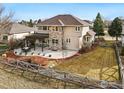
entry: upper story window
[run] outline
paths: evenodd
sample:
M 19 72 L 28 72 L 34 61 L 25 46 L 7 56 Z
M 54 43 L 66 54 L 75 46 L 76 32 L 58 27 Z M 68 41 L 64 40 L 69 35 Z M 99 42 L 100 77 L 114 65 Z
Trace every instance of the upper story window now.
M 49 30 L 49 27 L 47 26 L 40 26 L 39 25 L 38 30 Z
M 38 30 L 42 30 L 42 26 L 40 26 L 39 25 Z
M 61 28 L 63 32 L 63 27 L 61 27 Z
M 81 31 L 81 27 L 76 27 L 75 30 L 77 31 Z
M 47 26 L 43 26 L 43 30 L 47 30 Z
M 58 27 L 56 27 L 56 31 L 58 31 Z

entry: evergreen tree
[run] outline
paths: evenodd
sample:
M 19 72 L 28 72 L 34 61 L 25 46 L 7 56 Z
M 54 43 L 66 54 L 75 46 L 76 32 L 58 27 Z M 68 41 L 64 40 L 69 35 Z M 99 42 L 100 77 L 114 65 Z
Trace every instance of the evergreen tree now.
M 99 36 L 104 35 L 104 24 L 102 19 L 100 13 L 98 13 L 94 22 L 93 29 L 96 33 L 96 34 L 98 37 L 99 39 Z
M 31 18 L 29 22 L 28 21 L 28 26 L 31 27 L 33 27 L 33 23 Z
M 116 38 L 117 41 L 119 36 L 120 38 L 122 31 L 122 24 L 121 20 L 117 17 L 116 17 L 111 24 L 108 31 L 109 35 L 113 37 L 117 37 Z
M 41 23 L 41 19 L 39 19 L 37 23 Z

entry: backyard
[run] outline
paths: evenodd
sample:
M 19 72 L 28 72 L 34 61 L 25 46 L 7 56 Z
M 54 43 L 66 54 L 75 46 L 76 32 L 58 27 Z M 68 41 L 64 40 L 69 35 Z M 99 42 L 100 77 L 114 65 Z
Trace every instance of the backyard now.
M 91 78 L 99 80 L 116 81 L 120 80 L 119 79 L 118 68 L 118 66 L 116 62 L 116 58 L 114 49 L 110 47 L 99 47 L 101 46 L 98 47 L 94 50 L 90 52 L 86 53 L 83 54 L 74 58 L 70 59 L 67 60 L 61 63 L 54 68 L 56 69 L 69 72 L 77 74 Z
M 78 56 L 76 56 L 72 58 L 64 60 L 58 60 L 54 68 L 55 69 L 62 71 L 65 71 L 70 73 L 74 73 L 82 76 L 99 80 L 115 81 L 119 81 L 118 64 L 117 66 L 115 52 L 113 48 L 111 47 L 102 47 L 98 46 L 93 50 L 87 53 L 84 53 Z M 60 82 L 60 80 L 57 84 L 55 80 L 50 80 L 45 77 L 41 76 L 40 77 L 39 79 L 43 82 L 42 83 L 34 82 L 36 81 L 31 81 L 23 77 L 19 76 L 18 75 L 20 71 L 15 70 L 14 73 L 16 74 L 12 74 L 5 71 L 1 69 L 0 70 L 1 74 L 0 79 L 0 88 L 57 88 L 55 87 L 63 88 L 63 82 Z M 33 73 L 26 72 L 24 75 L 26 75 L 26 77 L 30 77 Z M 111 46 L 111 44 L 114 42 L 107 42 L 106 45 Z M 75 85 L 69 85 L 70 88 L 70 86 L 75 88 Z M 2 65 L 2 64 L 0 64 L 0 68 L 4 67 Z M 61 62 L 58 62 L 59 61 Z

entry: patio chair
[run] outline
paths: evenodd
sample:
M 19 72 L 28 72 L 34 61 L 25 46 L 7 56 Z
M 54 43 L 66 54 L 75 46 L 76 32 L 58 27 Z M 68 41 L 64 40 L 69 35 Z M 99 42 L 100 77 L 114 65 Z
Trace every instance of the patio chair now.
M 33 52 L 30 54 L 33 55 L 35 53 Z
M 51 53 L 49 56 L 50 57 L 52 57 Z
M 45 56 L 45 53 L 42 55 Z

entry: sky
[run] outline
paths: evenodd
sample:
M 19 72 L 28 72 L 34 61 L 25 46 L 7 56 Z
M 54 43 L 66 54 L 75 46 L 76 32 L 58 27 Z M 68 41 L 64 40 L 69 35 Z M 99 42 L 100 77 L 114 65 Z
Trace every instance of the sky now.
M 94 20 L 96 16 L 99 11 L 100 13 L 103 18 L 111 20 L 115 18 L 116 17 L 124 16 L 124 4 L 118 3 L 113 4 L 105 3 L 32 3 L 34 4 L 28 3 L 17 3 L 19 4 L 13 3 L 3 3 L 5 4 L 1 4 L 6 8 L 6 12 L 11 11 L 15 12 L 14 13 L 14 19 L 19 21 L 23 20 L 27 20 L 34 19 L 32 20 L 42 19 L 46 19 L 54 16 L 60 14 L 71 14 L 85 20 L 91 20 L 92 22 L 93 18 Z

